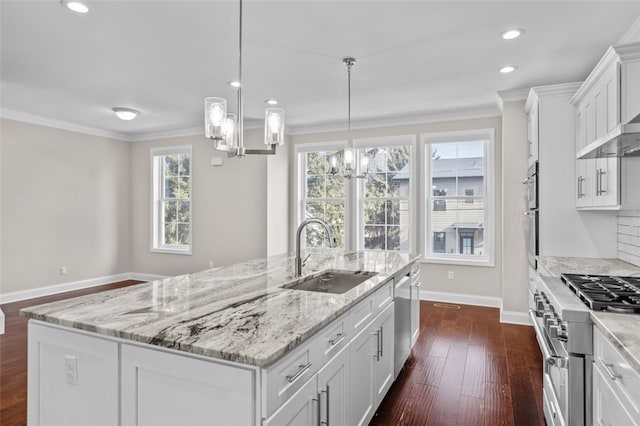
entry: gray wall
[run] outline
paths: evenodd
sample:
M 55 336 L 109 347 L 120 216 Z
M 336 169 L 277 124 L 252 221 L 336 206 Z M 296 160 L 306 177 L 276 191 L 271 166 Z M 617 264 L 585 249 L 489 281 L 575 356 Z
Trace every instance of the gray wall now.
M 503 199 L 502 212 L 503 227 L 502 256 L 502 283 L 501 294 L 504 311 L 527 312 L 527 305 L 528 266 L 527 253 L 527 218 L 521 214 L 527 210 L 527 200 L 526 186 L 520 183 L 527 177 L 527 159 L 528 153 L 527 130 L 527 116 L 524 111 L 524 101 L 506 102 L 503 105 L 502 128 L 502 171 L 503 175 L 502 184 L 502 195 Z
M 6 293 L 122 273 L 130 271 L 130 143 L 3 119 L 0 124 L 2 191 L 1 197 L 2 261 L 1 292 Z M 60 275 L 60 266 L 67 266 L 67 275 Z
M 175 275 L 208 269 L 210 260 L 217 267 L 267 255 L 267 158 L 263 156 L 247 156 L 243 158 L 229 158 L 213 150 L 211 142 L 201 136 L 189 136 L 132 143 L 131 202 L 132 221 L 131 232 L 132 271 L 136 272 L 166 275 Z M 192 145 L 192 233 L 192 255 L 181 255 L 150 252 L 151 213 L 150 198 L 150 151 L 151 147 L 182 145 Z M 257 138 L 262 139 L 262 130 L 246 131 L 246 139 Z M 224 164 L 220 166 L 210 166 L 211 156 L 223 157 Z
M 451 131 L 490 128 L 495 129 L 495 157 L 494 161 L 495 171 L 494 180 L 495 206 L 495 265 L 491 267 L 483 266 L 468 266 L 421 263 L 423 290 L 477 296 L 497 298 L 501 297 L 502 234 L 501 229 L 502 225 L 501 210 L 502 197 L 501 193 L 502 175 L 501 169 L 502 157 L 502 129 L 501 116 L 485 118 L 400 126 L 366 129 L 352 130 L 353 139 L 360 138 L 389 136 Z M 290 137 L 293 144 L 317 142 L 347 140 L 347 131 L 293 135 Z M 446 279 L 449 271 L 453 271 L 456 279 L 450 280 Z M 415 231 L 417 239 L 422 231 L 418 219 L 418 226 Z M 291 225 L 289 229 L 293 229 L 295 217 L 291 214 Z M 292 210 L 295 202 L 291 197 L 289 201 Z M 419 178 L 417 195 L 421 193 Z M 422 158 L 423 153 L 419 150 L 417 158 Z M 523 136 L 526 140 L 526 125 Z
M 289 211 L 288 207 L 290 188 L 290 166 L 289 162 L 291 153 L 289 136 L 286 136 L 284 146 L 278 146 L 276 155 L 267 157 L 267 255 L 271 256 L 289 252 Z

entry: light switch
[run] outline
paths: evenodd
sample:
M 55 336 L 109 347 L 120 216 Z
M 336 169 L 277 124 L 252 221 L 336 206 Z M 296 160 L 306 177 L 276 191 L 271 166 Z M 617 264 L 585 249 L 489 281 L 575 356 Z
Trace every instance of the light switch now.
M 65 355 L 65 379 L 68 384 L 77 385 L 78 383 L 77 361 L 76 357 L 69 355 Z

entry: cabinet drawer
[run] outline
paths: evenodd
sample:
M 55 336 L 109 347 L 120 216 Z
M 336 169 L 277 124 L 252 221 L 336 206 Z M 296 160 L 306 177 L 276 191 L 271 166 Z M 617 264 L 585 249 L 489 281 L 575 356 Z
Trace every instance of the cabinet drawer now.
M 345 314 L 320 331 L 314 339 L 315 354 L 316 354 L 319 362 L 319 366 L 322 366 L 337 354 L 347 344 L 350 339 L 349 332 L 349 315 Z
M 288 399 L 296 393 L 319 369 L 318 355 L 315 355 L 315 338 L 312 338 L 294 351 L 267 368 L 262 370 L 263 384 L 263 397 L 266 401 L 265 402 L 266 415 L 269 416 Z
M 610 384 L 611 381 L 608 376 L 600 367 L 597 363 L 593 363 L 593 424 L 600 426 L 631 426 L 637 424 L 633 422 L 630 415 L 624 407 L 620 399 L 616 394 Z
M 603 373 L 613 391 L 616 393 L 633 418 L 640 422 L 640 376 L 618 351 L 614 346 L 602 333 L 598 328 L 594 327 L 594 362 Z
M 350 325 L 351 337 L 355 336 L 373 320 L 389 303 L 393 301 L 393 281 L 391 280 L 386 283 L 372 295 L 368 297 L 363 301 L 359 303 L 350 310 Z

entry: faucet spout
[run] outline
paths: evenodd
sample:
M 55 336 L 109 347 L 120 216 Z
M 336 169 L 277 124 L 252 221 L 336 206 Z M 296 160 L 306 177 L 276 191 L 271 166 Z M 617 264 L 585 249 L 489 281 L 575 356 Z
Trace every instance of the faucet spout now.
M 296 233 L 296 243 L 295 272 L 295 276 L 299 278 L 302 274 L 303 259 L 302 261 L 301 256 L 301 235 L 304 228 L 308 225 L 313 223 L 322 225 L 329 239 L 329 243 L 330 247 L 335 247 L 335 242 L 332 230 L 327 222 L 321 219 L 317 218 L 310 218 L 303 221 L 298 227 Z

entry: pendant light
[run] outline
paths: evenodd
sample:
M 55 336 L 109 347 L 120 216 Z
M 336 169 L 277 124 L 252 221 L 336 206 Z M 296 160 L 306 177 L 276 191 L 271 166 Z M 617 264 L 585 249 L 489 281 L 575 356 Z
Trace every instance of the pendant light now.
M 358 174 L 358 163 L 353 146 L 351 135 L 351 68 L 357 60 L 352 57 L 346 57 L 341 61 L 347 66 L 348 84 L 348 139 L 347 146 L 343 152 L 343 158 L 344 164 L 343 169 L 343 173 L 339 173 L 338 160 L 338 154 L 329 155 L 328 161 L 331 175 L 342 177 L 349 180 L 353 178 L 362 179 L 367 178 L 369 163 L 369 159 L 366 155 L 359 160 L 360 169 L 365 171 L 361 174 Z
M 264 143 L 270 148 L 266 149 L 248 149 L 244 148 L 243 128 L 242 65 L 242 19 L 243 1 L 239 0 L 239 41 L 238 80 L 233 82 L 232 86 L 237 88 L 237 115 L 227 113 L 227 99 L 216 97 L 208 97 L 204 99 L 205 131 L 206 137 L 213 140 L 215 149 L 227 152 L 229 157 L 241 157 L 252 154 L 267 155 L 272 155 L 276 153 L 276 145 L 284 145 L 284 109 L 270 107 L 265 109 L 265 120 Z

